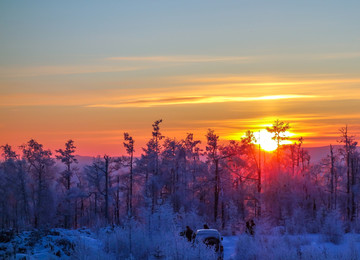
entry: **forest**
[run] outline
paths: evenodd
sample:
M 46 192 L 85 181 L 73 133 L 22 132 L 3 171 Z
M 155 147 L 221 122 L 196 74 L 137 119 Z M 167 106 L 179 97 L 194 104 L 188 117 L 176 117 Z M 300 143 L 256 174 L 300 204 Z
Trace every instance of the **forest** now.
M 51 151 L 33 139 L 20 146 L 21 154 L 17 154 L 14 148 L 7 144 L 1 146 L 2 156 L 0 167 L 0 226 L 3 231 L 10 230 L 17 232 L 58 228 L 69 230 L 78 230 L 82 228 L 111 228 L 127 234 L 124 239 L 126 247 L 114 251 L 127 257 L 131 255 L 137 259 L 143 258 L 135 248 L 149 237 L 161 235 L 170 230 L 176 235 L 188 225 L 193 229 L 200 228 L 205 223 L 227 235 L 237 235 L 245 232 L 245 223 L 253 219 L 257 226 L 256 233 L 274 229 L 283 234 L 314 234 L 330 232 L 330 242 L 337 243 L 341 234 L 360 231 L 359 218 L 359 185 L 360 155 L 357 149 L 357 142 L 346 126 L 340 129 L 337 143 L 329 144 L 328 151 L 320 161 L 312 162 L 309 152 L 303 147 L 305 139 L 301 138 L 291 144 L 282 144 L 288 137 L 284 133 L 291 127 L 289 123 L 277 120 L 267 130 L 279 146 L 272 152 L 263 151 L 256 143 L 254 132 L 248 131 L 240 140 L 224 141 L 210 128 L 206 134 L 206 143 L 202 143 L 191 133 L 187 133 L 184 139 L 178 140 L 162 136 L 160 119 L 153 123 L 150 138 L 139 156 L 135 156 L 134 144 L 137 139 L 125 131 L 123 138 L 123 149 L 127 154 L 120 157 L 111 157 L 105 154 L 94 158 L 91 164 L 80 165 L 77 158 L 76 141 L 68 140 L 63 148 Z

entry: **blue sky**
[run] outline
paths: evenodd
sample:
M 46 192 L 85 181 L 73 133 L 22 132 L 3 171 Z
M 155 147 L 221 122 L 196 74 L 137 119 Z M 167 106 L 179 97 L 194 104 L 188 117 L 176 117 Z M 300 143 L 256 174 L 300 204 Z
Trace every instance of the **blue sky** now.
M 114 56 L 192 55 L 213 55 L 248 56 L 272 54 L 299 54 L 357 52 L 359 44 L 359 33 L 360 25 L 358 12 L 360 5 L 358 1 L 185 1 L 110 1 L 104 2 L 96 1 L 24 1 L 1 1 L 1 33 L 2 37 L 1 50 L 1 63 L 5 65 L 14 64 L 49 64 L 88 62 Z

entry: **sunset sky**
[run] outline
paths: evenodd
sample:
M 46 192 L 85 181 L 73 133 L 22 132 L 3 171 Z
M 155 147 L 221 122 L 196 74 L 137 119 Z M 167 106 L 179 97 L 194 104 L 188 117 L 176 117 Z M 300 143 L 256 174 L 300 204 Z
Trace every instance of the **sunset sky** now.
M 164 135 L 181 139 L 192 131 L 196 138 L 203 140 L 208 128 L 213 128 L 221 139 L 240 139 L 245 131 L 263 129 L 277 119 L 291 123 L 293 138 L 304 137 L 306 146 L 323 146 L 337 143 L 339 128 L 348 124 L 350 133 L 360 137 L 360 1 L 306 1 L 256 1 L 54 1 L 4 1 L 0 5 L 0 144 L 20 145 L 33 138 L 52 150 L 62 148 L 68 139 L 74 139 L 78 154 L 84 155 L 123 154 L 123 132 L 127 131 L 135 138 L 137 152 L 151 136 L 151 124 L 162 117 L 161 131 Z

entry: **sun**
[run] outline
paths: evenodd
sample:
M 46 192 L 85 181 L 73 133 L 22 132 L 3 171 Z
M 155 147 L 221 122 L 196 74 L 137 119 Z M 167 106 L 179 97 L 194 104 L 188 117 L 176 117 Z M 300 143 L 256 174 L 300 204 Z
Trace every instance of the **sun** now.
M 255 144 L 259 145 L 260 143 L 260 148 L 266 151 L 271 152 L 277 149 L 277 142 L 271 138 L 274 136 L 265 129 L 261 129 L 260 131 L 254 132 L 254 137 L 255 135 L 256 140 Z M 288 140 L 284 140 L 286 141 L 281 141 L 280 144 L 291 144 L 292 142 Z M 289 137 L 293 134 L 287 131 L 283 134 L 288 137 Z

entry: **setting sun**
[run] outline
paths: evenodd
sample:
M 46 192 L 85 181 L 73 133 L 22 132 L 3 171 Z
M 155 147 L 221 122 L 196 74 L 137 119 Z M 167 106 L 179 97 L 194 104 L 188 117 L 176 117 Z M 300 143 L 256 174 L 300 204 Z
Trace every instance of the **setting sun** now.
M 277 149 L 277 145 L 276 141 L 271 138 L 273 138 L 273 134 L 269 133 L 266 129 L 261 129 L 260 131 L 254 132 L 254 135 L 256 139 L 256 144 L 260 144 L 261 149 L 262 149 L 269 152 L 273 151 Z M 285 141 L 281 141 L 280 144 L 291 144 L 292 142 L 288 140 L 283 140 Z M 289 137 L 292 135 L 290 132 L 286 131 L 284 134 L 284 136 Z

